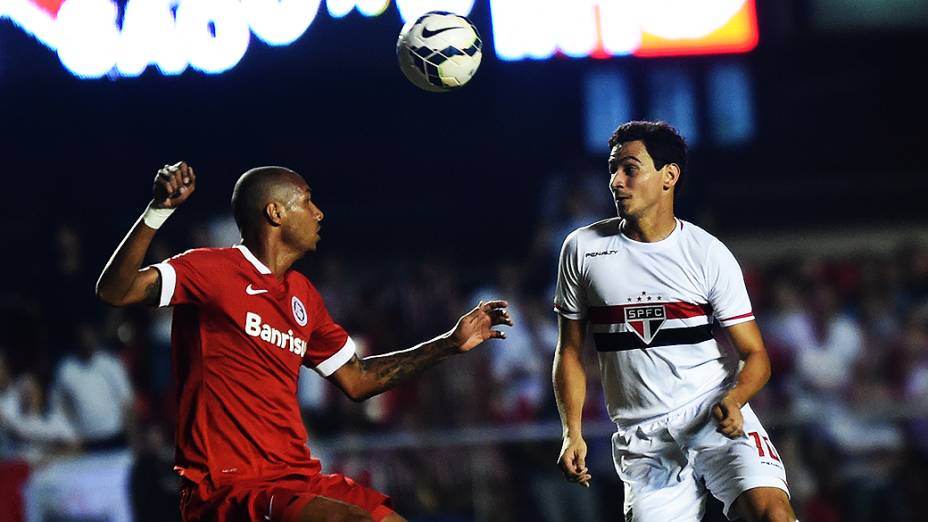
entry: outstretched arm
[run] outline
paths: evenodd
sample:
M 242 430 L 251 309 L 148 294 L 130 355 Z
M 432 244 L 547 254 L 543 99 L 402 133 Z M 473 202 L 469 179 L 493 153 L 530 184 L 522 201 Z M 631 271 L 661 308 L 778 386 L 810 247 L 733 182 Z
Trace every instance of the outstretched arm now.
M 743 437 L 743 419 L 740 410 L 769 380 L 771 372 L 770 361 L 763 342 L 761 334 L 756 322 L 752 320 L 731 326 L 726 329 L 730 339 L 742 358 L 744 364 L 739 373 L 736 385 L 713 407 L 712 412 L 719 424 L 718 430 L 730 438 Z
M 150 267 L 140 270 L 148 249 L 157 229 L 170 213 L 189 198 L 195 189 L 195 175 L 193 169 L 183 162 L 160 169 L 156 175 L 153 188 L 153 198 L 148 207 L 116 249 L 104 268 L 97 282 L 96 289 L 97 296 L 106 303 L 116 306 L 122 306 L 142 302 L 154 306 L 158 304 L 161 283 L 159 271 Z
M 492 301 L 481 303 L 467 314 L 461 317 L 452 330 L 431 340 L 405 350 L 364 358 L 354 357 L 329 377 L 352 400 L 361 401 L 385 391 L 453 355 L 469 351 L 488 339 L 505 338 L 505 332 L 492 329 L 496 325 L 513 325 L 504 301 Z
M 567 480 L 588 487 L 591 476 L 585 463 L 587 452 L 587 446 L 582 436 L 582 413 L 586 392 L 586 377 L 582 357 L 582 348 L 586 331 L 586 322 L 559 317 L 559 337 L 553 367 L 553 383 L 555 396 L 562 424 L 563 434 L 563 441 L 558 463 Z

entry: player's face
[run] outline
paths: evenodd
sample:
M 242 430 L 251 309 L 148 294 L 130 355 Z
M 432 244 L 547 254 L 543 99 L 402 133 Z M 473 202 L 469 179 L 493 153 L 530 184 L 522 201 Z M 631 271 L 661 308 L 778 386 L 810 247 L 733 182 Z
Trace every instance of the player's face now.
M 301 178 L 294 188 L 287 206 L 287 222 L 285 226 L 285 239 L 299 249 L 305 251 L 314 251 L 320 238 L 319 232 L 324 214 L 313 201 L 311 191 L 307 184 Z
M 669 164 L 659 170 L 655 168 L 653 160 L 642 141 L 631 141 L 618 144 L 611 152 L 609 157 L 610 189 L 613 194 L 617 211 L 620 217 L 638 217 L 642 215 L 659 201 L 661 197 L 666 197 L 665 182 L 666 178 L 664 170 L 669 168 Z

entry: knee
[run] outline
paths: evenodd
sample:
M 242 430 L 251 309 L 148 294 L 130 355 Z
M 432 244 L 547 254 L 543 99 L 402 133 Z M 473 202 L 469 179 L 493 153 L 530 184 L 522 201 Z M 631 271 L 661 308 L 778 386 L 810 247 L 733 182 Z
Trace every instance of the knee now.
M 767 507 L 761 517 L 761 522 L 797 522 L 795 516 L 789 506 L 778 502 Z
M 354 506 L 339 506 L 338 510 L 331 510 L 327 513 L 317 513 L 301 518 L 301 522 L 374 522 L 369 513 L 358 507 Z
M 338 518 L 337 522 L 373 522 L 373 519 L 367 511 L 355 506 L 349 506 L 346 511 Z
M 750 522 L 797 522 L 796 518 L 786 494 L 778 491 L 774 492 L 770 491 L 751 490 L 742 495 L 736 502 L 737 513 Z

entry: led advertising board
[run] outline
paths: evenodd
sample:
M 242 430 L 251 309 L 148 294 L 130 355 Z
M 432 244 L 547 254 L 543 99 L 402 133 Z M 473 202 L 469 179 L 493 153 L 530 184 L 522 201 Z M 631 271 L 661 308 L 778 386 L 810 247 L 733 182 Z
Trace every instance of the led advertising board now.
M 80 78 L 136 77 L 151 68 L 165 75 L 177 75 L 189 68 L 214 75 L 233 68 L 244 58 L 253 36 L 271 46 L 287 46 L 311 30 L 312 23 L 319 15 L 339 19 L 355 12 L 364 17 L 380 17 L 393 6 L 405 22 L 431 10 L 449 11 L 468 16 L 474 10 L 475 0 L 261 0 L 125 0 L 118 4 L 112 0 L 0 0 L 0 26 L 11 23 L 56 53 L 64 67 Z M 573 58 L 605 58 L 628 55 L 646 57 L 749 52 L 759 43 L 754 0 L 489 0 L 493 48 L 500 60 L 543 60 L 558 56 Z

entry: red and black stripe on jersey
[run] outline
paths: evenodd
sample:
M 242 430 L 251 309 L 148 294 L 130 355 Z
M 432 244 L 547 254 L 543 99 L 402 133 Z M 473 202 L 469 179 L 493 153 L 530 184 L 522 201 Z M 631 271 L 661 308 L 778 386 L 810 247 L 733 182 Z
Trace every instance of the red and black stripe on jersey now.
M 601 326 L 623 325 L 626 331 L 610 332 L 593 332 L 594 344 L 598 352 L 623 351 L 673 345 L 696 344 L 713 339 L 712 330 L 713 310 L 709 304 L 696 304 L 681 302 L 651 302 L 619 305 L 589 307 L 588 312 L 588 321 L 592 327 Z M 688 326 L 684 324 L 661 324 L 649 343 L 645 342 L 641 337 L 631 330 L 632 326 L 626 322 L 626 309 L 663 306 L 664 321 L 671 321 L 675 319 L 690 319 L 705 318 L 705 323 Z

